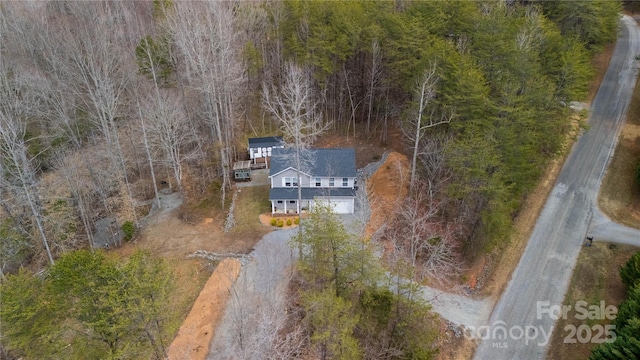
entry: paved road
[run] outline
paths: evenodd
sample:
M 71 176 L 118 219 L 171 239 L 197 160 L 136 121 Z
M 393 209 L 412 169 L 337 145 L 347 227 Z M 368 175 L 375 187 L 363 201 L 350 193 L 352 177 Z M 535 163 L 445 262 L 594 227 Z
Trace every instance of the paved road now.
M 588 231 L 597 232 L 599 236 L 614 231 L 631 240 L 640 237 L 640 232 L 607 223 L 597 208 L 597 195 L 606 166 L 615 146 L 617 136 L 622 125 L 635 82 L 637 64 L 633 59 L 640 51 L 640 32 L 635 22 L 629 17 L 625 16 L 618 41 L 608 70 L 592 105 L 589 130 L 584 133 L 574 147 L 565 164 L 541 214 L 527 246 L 507 288 L 494 309 L 486 328 L 468 330 L 468 335 L 481 339 L 474 359 L 545 359 L 549 335 L 556 322 L 546 311 L 550 305 L 562 304 L 583 241 Z M 562 330 L 556 336 L 567 336 Z

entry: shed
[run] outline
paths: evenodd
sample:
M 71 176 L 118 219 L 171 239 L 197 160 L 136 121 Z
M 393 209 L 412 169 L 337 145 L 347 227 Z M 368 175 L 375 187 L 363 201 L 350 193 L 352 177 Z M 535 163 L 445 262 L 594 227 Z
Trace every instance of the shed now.
M 249 138 L 248 143 L 249 158 L 255 162 L 256 164 L 256 160 L 260 158 L 266 158 L 271 156 L 271 152 L 273 148 L 284 148 L 283 138 L 280 136 L 273 136 L 271 137 Z
M 246 160 L 248 161 L 239 161 L 234 163 L 233 167 L 233 171 L 234 179 L 237 180 L 250 180 L 251 166 L 251 161 Z

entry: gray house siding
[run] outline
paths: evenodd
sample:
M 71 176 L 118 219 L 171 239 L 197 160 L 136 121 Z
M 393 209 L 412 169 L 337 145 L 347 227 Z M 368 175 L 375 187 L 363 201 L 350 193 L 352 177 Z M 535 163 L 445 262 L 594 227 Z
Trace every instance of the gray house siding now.
M 271 188 L 281 187 L 285 187 L 285 178 L 296 178 L 298 174 L 296 170 L 292 169 L 288 169 L 276 175 L 271 178 Z M 300 173 L 301 181 L 301 187 L 309 187 L 310 181 L 309 176 L 303 173 Z
M 300 183 L 302 190 L 301 209 L 306 210 L 320 204 L 328 204 L 338 213 L 354 213 L 355 181 L 356 177 L 355 158 L 355 149 L 314 149 L 313 154 L 313 161 L 308 172 L 300 172 Z M 298 187 L 293 180 L 298 177 L 298 173 L 292 164 L 291 149 L 274 149 L 274 155 L 269 177 L 271 181 L 270 199 L 272 207 L 272 213 L 296 213 L 298 209 Z

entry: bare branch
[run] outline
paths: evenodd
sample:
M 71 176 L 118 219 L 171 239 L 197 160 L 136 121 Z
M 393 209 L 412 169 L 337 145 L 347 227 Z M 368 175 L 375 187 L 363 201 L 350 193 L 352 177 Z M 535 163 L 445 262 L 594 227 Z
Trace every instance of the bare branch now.
M 298 179 L 302 178 L 299 173 L 304 170 L 305 162 L 309 162 L 309 155 L 307 151 L 316 139 L 328 128 L 328 124 L 324 123 L 317 103 L 314 99 L 313 89 L 310 74 L 293 63 L 288 63 L 287 72 L 284 76 L 284 84 L 279 89 L 274 86 L 263 85 L 263 105 L 277 121 L 280 125 L 285 138 L 295 150 L 295 162 Z M 301 195 L 301 182 L 298 180 L 298 191 L 297 212 L 300 213 Z
M 436 92 L 436 88 L 439 78 L 436 74 L 437 70 L 437 62 L 432 62 L 421 78 L 415 89 L 415 95 L 418 105 L 414 113 L 409 118 L 406 126 L 402 128 L 405 137 L 411 142 L 413 150 L 410 185 L 413 190 L 416 179 L 416 167 L 417 159 L 420 143 L 424 135 L 425 130 L 451 121 L 453 114 L 447 115 L 444 112 L 441 117 L 436 118 L 436 107 L 432 108 L 426 122 L 423 119 L 423 115 L 427 108 L 431 106 L 431 101 L 435 98 Z
M 441 218 L 439 213 L 442 209 L 443 201 L 431 196 L 432 192 L 429 184 L 422 183 L 417 185 L 416 189 L 410 197 L 405 200 L 398 213 L 395 228 L 389 231 L 387 235 L 394 245 L 395 256 L 406 259 L 413 269 L 417 280 L 428 278 L 439 282 L 460 272 L 463 264 L 459 252 L 459 246 L 453 226 L 447 223 Z
M 0 177 L 1 186 L 19 188 L 24 196 L 44 246 L 50 263 L 54 264 L 54 260 L 44 228 L 43 221 L 43 211 L 40 199 L 39 186 L 36 177 L 35 169 L 28 154 L 26 139 L 27 125 L 26 121 L 29 114 L 37 105 L 34 92 L 23 84 L 17 79 L 9 77 L 9 73 L 5 63 L 0 62 Z

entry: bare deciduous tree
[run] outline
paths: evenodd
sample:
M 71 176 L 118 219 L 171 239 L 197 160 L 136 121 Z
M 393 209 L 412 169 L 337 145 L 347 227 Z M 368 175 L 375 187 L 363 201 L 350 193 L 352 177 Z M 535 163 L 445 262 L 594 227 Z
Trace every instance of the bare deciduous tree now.
M 143 114 L 139 99 L 137 99 L 137 107 L 139 118 L 140 124 L 140 128 L 142 132 L 142 138 L 146 156 L 148 162 L 153 185 L 154 192 L 155 198 L 155 205 L 159 208 L 163 207 L 162 206 L 160 199 L 157 183 L 151 148 L 149 141 L 148 135 L 147 135 L 145 119 Z
M 429 137 L 428 141 L 423 141 L 420 147 L 418 159 L 422 166 L 424 173 L 420 180 L 425 183 L 426 188 L 429 192 L 427 195 L 430 201 L 435 201 L 436 198 L 442 200 L 447 198 L 443 192 L 446 190 L 446 187 L 453 176 L 453 170 L 447 165 L 446 160 L 445 150 L 452 138 L 445 136 L 435 135 Z M 441 207 L 446 204 L 440 203 Z
M 121 108 L 125 90 L 128 82 L 127 76 L 123 72 L 118 58 L 119 54 L 115 53 L 113 49 L 108 47 L 108 39 L 98 39 L 86 40 L 90 47 L 78 51 L 75 58 L 76 70 L 82 79 L 82 83 L 87 94 L 88 106 L 93 108 L 92 120 L 101 132 L 106 143 L 107 150 L 114 163 L 114 167 L 119 170 L 125 185 L 129 200 L 129 206 L 133 207 L 134 202 L 130 187 L 128 173 L 119 133 L 119 126 L 116 122 L 121 113 Z M 136 220 L 135 211 L 131 208 L 130 215 Z M 85 51 L 89 53 L 89 56 L 84 56 Z
M 20 189 L 31 211 L 32 219 L 44 245 L 49 260 L 52 265 L 54 261 L 44 228 L 43 219 L 43 212 L 35 169 L 28 153 L 27 136 L 27 119 L 37 106 L 38 101 L 32 90 L 20 81 L 9 77 L 9 71 L 4 62 L 0 62 L 0 173 L 2 177 L 0 179 L 2 187 L 15 187 Z
M 195 90 L 203 105 L 200 112 L 209 129 L 219 155 L 220 173 L 222 180 L 221 204 L 224 206 L 227 189 L 230 185 L 231 143 L 235 133 L 234 114 L 239 85 L 243 79 L 235 26 L 234 4 L 226 2 L 204 2 L 200 3 L 177 3 L 169 18 L 169 26 L 180 55 L 179 59 L 184 71 L 184 82 L 188 89 Z
M 428 183 L 419 183 L 412 194 L 405 200 L 398 212 L 396 227 L 390 231 L 389 236 L 393 243 L 395 250 L 410 264 L 419 280 L 426 277 L 440 281 L 457 274 L 462 270 L 462 262 L 459 252 L 459 245 L 456 240 L 454 228 L 451 224 L 447 224 L 439 215 L 442 208 L 443 200 L 433 196 L 434 192 Z
M 304 350 L 310 346 L 308 333 L 302 323 L 297 323 L 285 333 L 278 336 L 275 341 L 272 348 L 268 354 L 268 358 L 273 359 L 293 359 L 300 358 Z
M 343 75 L 348 97 L 350 108 L 350 115 L 349 119 L 347 123 L 347 129 L 346 134 L 349 135 L 350 127 L 353 126 L 353 136 L 356 137 L 356 114 L 358 107 L 362 104 L 363 100 L 355 101 L 355 95 L 351 88 L 349 84 L 349 79 L 350 75 L 347 71 L 346 65 L 343 63 Z
M 416 179 L 416 171 L 417 159 L 421 140 L 423 139 L 425 130 L 436 126 L 442 124 L 450 122 L 453 116 L 452 114 L 443 114 L 439 119 L 435 108 L 431 109 L 426 122 L 423 118 L 424 112 L 428 110 L 431 102 L 436 97 L 436 86 L 439 79 L 437 75 L 437 65 L 434 61 L 423 75 L 415 90 L 415 95 L 418 105 L 414 112 L 410 116 L 407 123 L 403 128 L 403 132 L 411 144 L 413 149 L 411 165 L 411 171 L 410 186 L 413 190 Z
M 368 103 L 367 120 L 366 131 L 368 135 L 371 128 L 371 120 L 373 108 L 373 101 L 375 93 L 375 88 L 380 80 L 382 72 L 382 59 L 381 52 L 378 40 L 373 40 L 372 43 L 371 63 L 371 67 L 369 73 L 369 86 L 367 91 Z
M 263 103 L 265 107 L 280 125 L 281 130 L 285 136 L 286 140 L 290 141 L 295 153 L 294 160 L 296 166 L 298 179 L 305 166 L 305 158 L 309 156 L 307 151 L 313 143 L 328 127 L 324 122 L 315 100 L 311 75 L 295 64 L 289 63 L 287 67 L 287 71 L 284 75 L 284 82 L 280 88 L 266 85 L 263 86 Z M 297 212 L 300 213 L 301 193 L 301 181 L 298 180 L 298 190 Z
M 81 135 L 89 137 L 92 130 L 98 130 L 102 137 L 99 141 L 104 141 L 107 158 L 116 174 L 114 188 L 107 191 L 121 191 L 125 198 L 120 211 L 137 223 L 137 215 L 134 208 L 135 203 L 130 185 L 130 173 L 123 144 L 120 138 L 126 124 L 122 121 L 127 111 L 127 99 L 126 92 L 130 82 L 130 72 L 125 69 L 134 62 L 125 50 L 138 30 L 124 25 L 131 14 L 122 4 L 112 4 L 104 2 L 94 3 L 69 3 L 64 6 L 64 12 L 55 14 L 48 24 L 48 31 L 41 34 L 43 46 L 41 53 L 45 66 L 54 86 L 59 86 L 69 92 L 62 97 L 48 96 L 53 114 L 62 115 L 59 121 L 65 134 L 74 134 L 76 147 L 83 145 Z M 80 134 L 74 127 L 81 117 L 83 122 L 84 134 Z M 65 113 L 71 113 L 76 118 L 65 121 Z M 103 202 L 107 201 L 107 195 L 103 194 Z M 87 116 L 77 117 L 79 113 Z M 95 177 L 93 182 L 100 182 Z
M 544 42 L 544 33 L 542 21 L 542 15 L 540 9 L 536 7 L 526 7 L 526 20 L 519 30 L 518 34 L 516 36 L 516 47 L 522 52 L 529 52 L 533 50 Z
M 47 114 L 51 119 L 56 119 L 55 124 L 60 129 L 59 132 L 63 134 L 70 141 L 76 149 L 80 149 L 83 144 L 83 135 L 80 128 L 81 126 L 73 114 L 77 109 L 77 104 L 75 104 L 75 97 L 69 96 L 69 92 L 66 92 L 66 88 L 65 84 L 59 82 L 51 85 L 56 89 L 48 89 L 49 114 Z
M 145 140 L 148 138 L 149 145 L 159 154 L 155 158 L 161 160 L 171 171 L 178 187 L 179 191 L 183 190 L 182 182 L 183 172 L 183 162 L 187 155 L 188 146 L 194 142 L 186 114 L 182 111 L 180 101 L 165 91 L 159 91 L 157 99 L 145 102 L 142 111 L 142 115 L 145 119 L 143 125 L 143 131 L 145 134 Z
M 89 244 L 90 250 L 94 248 L 96 244 L 94 244 L 92 230 L 94 224 L 93 219 L 94 215 L 92 209 L 92 203 L 94 198 L 91 194 L 96 190 L 92 190 L 92 184 L 90 178 L 89 172 L 84 165 L 85 161 L 81 160 L 80 156 L 69 154 L 61 154 L 57 159 L 56 170 L 62 177 L 66 183 L 68 189 L 71 194 L 84 228 Z
M 126 136 L 129 125 L 125 120 L 130 109 L 128 92 L 132 86 L 132 76 L 135 63 L 132 50 L 141 37 L 142 28 L 137 4 L 131 3 L 102 2 L 68 3 L 63 6 L 65 10 L 48 23 L 54 36 L 50 36 L 46 41 L 54 43 L 46 49 L 45 54 L 49 68 L 54 69 L 55 75 L 77 99 L 77 110 L 85 114 L 90 124 L 88 132 L 98 130 L 103 137 L 108 155 L 124 184 L 118 186 L 127 190 L 122 195 L 128 196 L 127 215 L 136 218 L 133 206 L 134 202 L 129 183 L 134 177 L 131 167 L 136 165 L 135 152 L 127 152 L 127 145 L 122 135 Z

